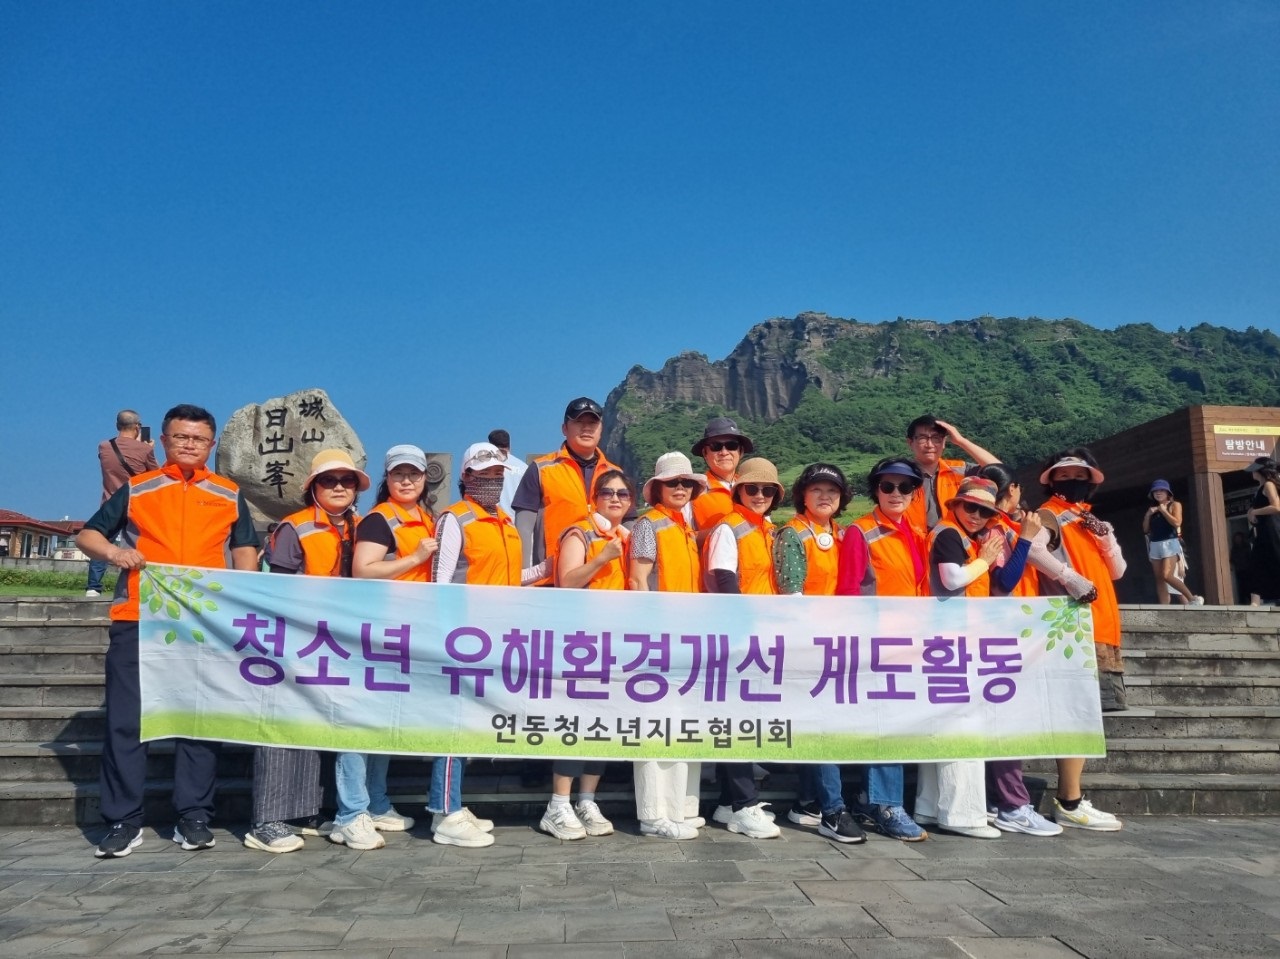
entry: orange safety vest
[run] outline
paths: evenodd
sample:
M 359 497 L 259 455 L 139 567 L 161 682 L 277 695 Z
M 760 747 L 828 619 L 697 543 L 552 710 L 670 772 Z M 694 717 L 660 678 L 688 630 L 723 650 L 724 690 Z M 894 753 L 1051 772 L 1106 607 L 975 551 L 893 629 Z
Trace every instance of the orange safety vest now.
M 910 546 L 898 528 L 876 507 L 873 511 L 857 519 L 854 523 L 863 533 L 869 549 L 871 564 L 876 577 L 876 596 L 929 596 L 928 579 L 928 560 L 925 537 L 921 528 L 912 523 L 908 514 L 904 514 L 911 534 L 924 561 L 921 576 L 917 578 Z
M 940 459 L 934 480 L 941 517 L 945 517 L 947 510 L 946 503 L 956 495 L 965 476 L 966 463 L 962 460 L 954 460 Z M 928 529 L 927 516 L 926 489 L 921 486 L 908 506 L 905 514 L 911 524 L 920 529 Z M 932 480 L 926 475 L 924 483 L 929 484 Z
M 280 522 L 273 536 L 273 545 L 281 527 L 288 525 L 294 528 L 303 552 L 304 564 L 301 573 L 314 576 L 341 576 L 343 532 L 331 524 L 325 511 L 317 506 L 309 506 L 290 515 Z M 346 521 L 353 526 L 359 522 L 358 516 L 352 515 Z
M 707 491 L 696 496 L 691 502 L 695 529 L 700 530 L 709 530 L 726 516 L 733 511 L 732 484 L 725 482 L 710 472 L 706 472 L 709 487 Z
M 942 596 L 946 595 L 938 573 L 938 564 L 934 561 L 933 552 L 934 545 L 940 533 L 946 529 L 955 530 L 960 536 L 969 562 L 977 560 L 980 552 L 980 544 L 971 538 L 958 524 L 948 520 L 942 520 L 929 534 L 929 578 L 931 590 L 934 595 Z M 985 573 L 965 587 L 962 595 L 973 598 L 990 597 L 990 573 Z
M 796 516 L 783 525 L 795 530 L 806 551 L 806 576 L 803 589 L 804 595 L 835 595 L 838 576 L 839 544 L 844 536 L 844 530 L 837 522 L 832 522 L 833 543 L 826 551 L 818 546 L 815 532 L 811 524 L 800 516 Z
M 151 563 L 226 569 L 226 550 L 231 533 L 239 517 L 237 484 L 204 468 L 196 469 L 188 481 L 176 464 L 166 463 L 163 467 L 130 477 L 126 525 L 123 533 L 124 547 L 137 550 Z M 139 619 L 138 586 L 139 571 L 133 570 L 120 577 L 110 614 L 112 621 L 135 621 Z
M 772 555 L 774 535 L 773 524 L 767 518 L 750 511 L 740 505 L 735 505 L 734 511 L 724 518 L 720 525 L 728 526 L 736 539 L 738 551 L 738 576 L 740 592 L 744 594 L 777 594 L 777 589 Z M 710 536 L 703 547 L 709 556 Z M 704 556 L 704 566 L 710 571 L 710 565 Z
M 554 561 L 560 538 L 564 530 L 572 524 L 589 518 L 592 510 L 589 487 L 593 487 L 597 478 L 604 472 L 620 468 L 606 458 L 602 451 L 597 450 L 597 460 L 588 485 L 584 485 L 583 471 L 577 460 L 568 452 L 567 445 L 563 445 L 558 451 L 535 457 L 532 465 L 538 469 L 542 495 L 542 524 L 544 544 L 544 557 Z
M 435 521 L 419 506 L 414 506 L 411 511 L 390 500 L 375 505 L 370 512 L 380 514 L 386 519 L 395 539 L 397 558 L 411 555 L 423 539 L 435 536 Z M 431 582 L 433 563 L 429 559 L 394 578 L 400 581 Z
M 1093 622 L 1093 642 L 1119 647 L 1121 643 L 1121 626 L 1119 609 L 1111 574 L 1094 537 L 1079 522 L 1082 512 L 1090 510 L 1086 504 L 1072 504 L 1054 494 L 1041 508 L 1051 511 L 1058 519 L 1061 541 L 1053 554 L 1095 585 L 1099 596 L 1090 606 Z M 1065 595 L 1065 590 L 1057 583 L 1045 577 L 1040 583 L 1040 595 Z
M 643 516 L 653 524 L 656 542 L 656 560 L 648 575 L 649 591 L 678 592 L 700 592 L 701 566 L 696 539 L 682 512 L 658 504 Z
M 606 533 L 600 531 L 593 519 L 587 519 L 571 525 L 561 534 L 561 541 L 575 530 L 580 531 L 585 542 L 585 561 L 589 561 L 596 557 L 612 539 L 622 534 L 617 528 Z M 624 539 L 624 547 L 622 555 L 599 568 L 590 581 L 586 584 L 586 588 L 595 589 L 623 590 L 627 587 L 626 571 L 628 555 Z M 556 586 L 560 586 L 558 564 L 556 570 Z
M 462 532 L 462 545 L 452 579 L 452 583 L 517 586 L 521 585 L 522 552 L 519 534 L 509 516 L 499 508 L 496 516 L 490 514 L 468 497 L 444 510 L 457 518 Z
M 1028 561 L 1024 567 L 1022 575 L 1015 587 L 1008 595 L 1022 597 L 1040 596 L 1038 571 L 1032 567 Z M 1010 553 L 1016 546 L 1021 527 L 1019 524 L 1002 516 L 997 516 L 997 522 L 1006 539 Z

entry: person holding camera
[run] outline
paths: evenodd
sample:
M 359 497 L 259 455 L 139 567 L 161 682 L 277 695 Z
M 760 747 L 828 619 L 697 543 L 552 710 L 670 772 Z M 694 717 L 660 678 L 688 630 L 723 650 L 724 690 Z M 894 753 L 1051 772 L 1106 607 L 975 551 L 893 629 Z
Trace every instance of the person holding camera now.
M 102 477 L 102 493 L 100 505 L 104 503 L 134 475 L 159 468 L 149 427 L 142 426 L 139 414 L 129 408 L 118 412 L 116 418 L 117 437 L 102 441 L 97 447 Z M 107 566 L 105 561 L 90 559 L 85 596 L 91 598 L 101 597 L 103 580 Z

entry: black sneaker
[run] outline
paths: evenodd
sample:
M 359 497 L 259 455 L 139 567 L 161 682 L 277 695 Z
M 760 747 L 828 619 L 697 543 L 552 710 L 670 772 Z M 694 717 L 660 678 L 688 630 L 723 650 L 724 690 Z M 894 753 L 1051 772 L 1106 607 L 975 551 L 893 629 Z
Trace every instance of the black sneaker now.
M 204 819 L 182 817 L 174 829 L 173 842 L 180 844 L 182 849 L 190 851 L 211 848 L 216 844 L 215 838 Z
M 796 800 L 787 814 L 788 821 L 798 825 L 809 826 L 819 826 L 823 819 L 821 808 L 817 800 L 804 804 Z
M 822 816 L 818 830 L 819 834 L 841 843 L 854 844 L 866 842 L 866 834 L 847 810 L 841 810 L 833 815 L 827 816 Z
M 141 828 L 135 825 L 121 822 L 114 824 L 95 850 L 95 858 L 121 858 L 129 855 L 133 849 L 142 843 L 143 839 Z

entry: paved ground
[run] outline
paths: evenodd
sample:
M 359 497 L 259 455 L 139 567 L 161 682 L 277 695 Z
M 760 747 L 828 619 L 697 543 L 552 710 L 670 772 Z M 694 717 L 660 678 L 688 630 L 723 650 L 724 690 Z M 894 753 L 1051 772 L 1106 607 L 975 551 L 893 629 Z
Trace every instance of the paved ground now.
M 515 959 L 594 957 L 770 957 L 828 956 L 1023 959 L 1090 957 L 1280 956 L 1280 819 L 1145 819 L 1131 820 L 1120 834 L 1069 832 L 1053 840 L 1009 835 L 992 841 L 937 837 L 912 846 L 874 836 L 865 846 L 841 846 L 786 825 L 781 839 L 755 843 L 710 826 L 699 841 L 678 844 L 640 838 L 628 822 L 611 838 L 562 844 L 521 823 L 499 824 L 495 846 L 473 852 L 433 845 L 423 830 L 388 837 L 387 849 L 359 854 L 314 838 L 300 852 L 276 857 L 244 849 L 235 830 L 219 829 L 216 849 L 189 854 L 149 828 L 143 845 L 125 860 L 95 861 L 89 840 L 76 828 L 0 829 L 0 956 L 172 953 L 410 957 L 430 954 Z

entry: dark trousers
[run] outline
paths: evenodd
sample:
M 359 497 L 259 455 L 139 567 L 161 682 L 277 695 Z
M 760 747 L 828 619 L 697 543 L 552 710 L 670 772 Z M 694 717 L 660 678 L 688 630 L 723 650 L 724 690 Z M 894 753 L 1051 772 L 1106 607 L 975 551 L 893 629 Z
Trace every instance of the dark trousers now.
M 114 622 L 110 628 L 105 670 L 107 727 L 101 760 L 100 787 L 102 816 L 107 823 L 124 822 L 141 827 L 147 763 L 147 746 L 140 742 L 140 694 L 137 622 Z M 173 804 L 179 816 L 209 820 L 213 814 L 218 743 L 175 739 Z
M 717 762 L 717 778 L 720 790 L 719 805 L 731 805 L 734 811 L 759 803 L 758 787 L 752 774 L 753 770 L 752 763 L 733 763 Z

